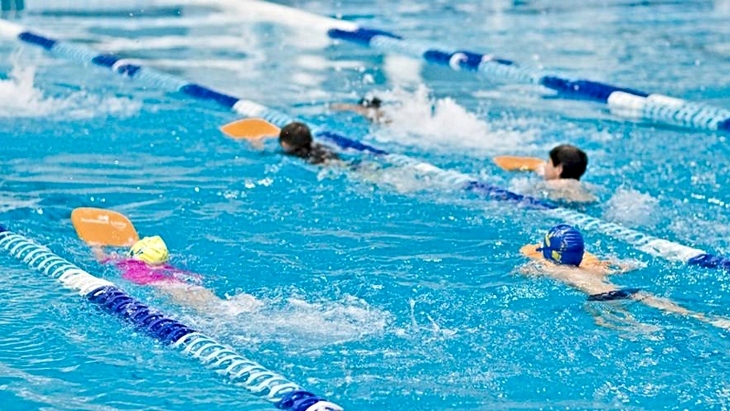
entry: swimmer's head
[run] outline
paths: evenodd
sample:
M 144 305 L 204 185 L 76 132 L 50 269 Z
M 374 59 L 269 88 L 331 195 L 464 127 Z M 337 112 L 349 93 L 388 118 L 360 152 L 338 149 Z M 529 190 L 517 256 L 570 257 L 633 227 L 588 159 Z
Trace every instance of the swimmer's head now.
M 588 162 L 587 154 L 573 145 L 563 144 L 552 149 L 549 154 L 549 160 L 545 167 L 543 176 L 545 180 L 566 179 L 571 179 L 580 180 L 581 176 L 585 173 Z
M 299 122 L 292 122 L 281 129 L 279 137 L 279 142 L 283 150 L 288 153 L 294 153 L 310 149 L 313 141 L 311 131 L 307 125 Z
M 566 224 L 560 224 L 550 229 L 546 235 L 541 246 L 538 250 L 542 252 L 544 258 L 554 263 L 564 265 L 579 266 L 582 260 L 584 253 L 584 241 L 580 232 L 576 229 Z
M 151 265 L 160 265 L 165 263 L 168 261 L 169 255 L 168 250 L 166 245 L 160 236 L 154 236 L 150 237 L 145 237 L 136 242 L 131 248 L 129 252 L 129 255 L 132 259 L 144 262 Z
M 382 100 L 376 97 L 374 97 L 369 99 L 367 98 L 362 98 L 358 103 L 358 105 L 368 108 L 378 109 L 381 107 L 382 101 Z

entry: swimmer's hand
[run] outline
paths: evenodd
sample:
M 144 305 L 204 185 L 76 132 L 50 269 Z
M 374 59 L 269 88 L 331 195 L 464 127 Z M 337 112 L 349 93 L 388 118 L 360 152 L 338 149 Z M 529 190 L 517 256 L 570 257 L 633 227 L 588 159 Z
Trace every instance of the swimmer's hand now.
M 384 117 L 383 113 L 380 109 L 373 107 L 368 107 L 361 105 L 356 104 L 338 103 L 333 103 L 329 105 L 330 110 L 339 111 L 348 111 L 353 112 L 366 118 L 372 121 L 379 123 L 390 123 L 390 120 Z
M 98 246 L 93 246 L 92 248 L 92 252 L 94 256 L 98 262 L 102 262 L 110 258 L 107 256 L 102 247 Z
M 612 269 L 611 274 L 621 274 L 629 272 L 638 270 L 646 267 L 646 264 L 642 262 L 634 260 L 623 260 L 611 259 L 607 261 L 608 265 L 608 268 Z
M 328 105 L 329 110 L 340 111 L 354 111 L 358 109 L 359 108 L 363 108 L 362 106 L 353 104 L 343 103 L 332 103 Z

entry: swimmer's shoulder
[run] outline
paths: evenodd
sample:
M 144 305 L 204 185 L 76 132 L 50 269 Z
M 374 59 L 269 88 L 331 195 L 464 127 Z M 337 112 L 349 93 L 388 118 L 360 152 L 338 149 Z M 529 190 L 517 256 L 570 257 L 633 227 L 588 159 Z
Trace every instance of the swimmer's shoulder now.
M 307 159 L 311 164 L 323 164 L 338 161 L 342 161 L 339 155 L 329 148 L 320 144 L 314 143 Z
M 536 260 L 541 258 L 541 253 L 536 250 L 540 247 L 539 246 L 538 244 L 529 244 L 522 246 L 520 249 L 520 253 L 525 256 L 531 259 Z

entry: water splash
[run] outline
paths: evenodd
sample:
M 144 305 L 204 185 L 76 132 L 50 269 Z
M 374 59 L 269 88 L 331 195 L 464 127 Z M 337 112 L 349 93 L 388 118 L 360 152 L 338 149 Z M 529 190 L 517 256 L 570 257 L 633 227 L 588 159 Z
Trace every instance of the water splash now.
M 296 296 L 267 298 L 260 299 L 264 306 L 253 312 L 243 312 L 237 318 L 241 321 L 231 321 L 230 315 L 217 318 L 208 318 L 194 317 L 185 320 L 217 335 L 227 335 L 235 340 L 267 342 L 276 342 L 288 345 L 319 347 L 362 339 L 363 337 L 383 334 L 391 316 L 388 312 L 373 307 L 362 299 L 347 294 L 337 300 L 331 301 L 321 300 L 317 301 L 305 300 Z
M 82 119 L 100 116 L 129 117 L 140 111 L 141 102 L 122 97 L 104 97 L 83 91 L 74 92 L 62 97 L 52 97 L 47 95 L 35 85 L 36 67 L 29 65 L 22 65 L 12 60 L 13 66 L 6 80 L 0 80 L 0 117 L 9 117 L 14 118 L 23 117 L 28 118 L 56 116 L 66 119 Z
M 657 212 L 659 201 L 651 196 L 632 189 L 624 188 L 618 188 L 613 196 L 605 203 L 603 217 L 605 220 L 618 223 L 628 227 L 635 227 L 639 226 L 648 227 L 653 227 L 658 223 Z
M 474 155 L 492 154 L 496 152 L 513 152 L 532 142 L 538 134 L 532 131 L 524 132 L 506 129 L 498 129 L 475 114 L 470 112 L 451 98 L 434 98 L 425 86 L 421 85 L 412 93 L 399 88 L 377 95 L 388 103 L 382 109 L 391 122 L 376 133 L 376 139 L 385 142 L 397 142 L 401 144 L 421 147 L 434 151 L 448 152 L 457 151 L 461 153 L 466 149 Z
M 38 206 L 41 200 L 40 198 L 24 198 L 19 195 L 2 193 L 4 194 L 0 194 L 0 213 L 5 213 L 13 210 L 25 208 L 37 208 L 37 209 L 39 213 L 42 213 L 41 209 L 36 207 Z

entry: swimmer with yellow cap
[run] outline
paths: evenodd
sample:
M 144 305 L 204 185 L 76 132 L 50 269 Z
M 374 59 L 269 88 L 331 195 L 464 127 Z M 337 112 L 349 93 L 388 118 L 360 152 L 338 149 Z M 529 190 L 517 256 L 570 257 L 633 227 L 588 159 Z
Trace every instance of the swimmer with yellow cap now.
M 725 329 L 730 329 L 730 321 L 723 319 L 710 319 L 703 314 L 690 311 L 665 298 L 657 297 L 638 288 L 621 288 L 610 282 L 607 277 L 612 274 L 627 272 L 634 268 L 626 264 L 612 261 L 603 261 L 586 251 L 583 236 L 576 228 L 566 224 L 560 224 L 551 228 L 544 237 L 541 243 L 523 246 L 520 252 L 532 261 L 521 268 L 520 272 L 527 275 L 547 275 L 579 290 L 588 295 L 587 301 L 604 302 L 619 300 L 633 300 L 660 310 L 691 317 Z M 630 314 L 626 314 L 627 318 L 631 318 Z
M 260 306 L 260 302 L 247 293 L 239 294 L 227 300 L 221 299 L 210 290 L 202 286 L 200 276 L 179 269 L 169 264 L 169 251 L 163 239 L 159 236 L 149 236 L 139 240 L 130 248 L 127 254 L 128 258 L 106 260 L 113 261 L 116 267 L 120 269 L 123 278 L 140 285 L 149 285 L 161 290 L 170 296 L 175 302 L 206 312 L 222 308 L 229 314 L 236 314 L 247 311 L 252 311 Z
M 158 265 L 166 263 L 169 258 L 169 253 L 166 244 L 160 236 L 153 236 L 149 237 L 145 237 L 136 242 L 130 249 L 128 254 L 132 259 L 144 262 L 150 265 Z
M 79 236 L 92 246 L 97 258 L 100 262 L 113 264 L 122 272 L 122 278 L 139 285 L 151 286 L 164 292 L 176 302 L 204 312 L 223 309 L 224 313 L 235 314 L 256 309 L 262 304 L 251 295 L 243 293 L 224 300 L 215 295 L 212 291 L 202 286 L 202 276 L 176 268 L 168 263 L 170 256 L 167 245 L 159 235 L 145 237 L 136 240 L 137 234 L 131 222 L 124 216 L 119 213 L 95 208 L 79 208 L 72 213 L 72 220 Z M 119 246 L 134 241 L 126 254 L 106 254 L 101 246 Z

